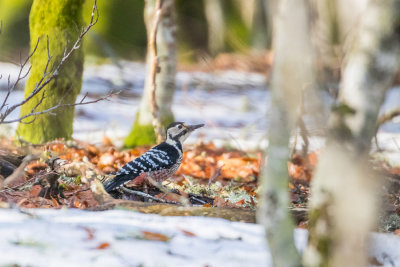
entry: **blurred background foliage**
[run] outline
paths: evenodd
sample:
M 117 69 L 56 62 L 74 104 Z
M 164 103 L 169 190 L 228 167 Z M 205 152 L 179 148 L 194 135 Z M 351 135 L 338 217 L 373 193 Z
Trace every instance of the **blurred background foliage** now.
M 22 52 L 25 56 L 28 52 L 29 48 L 29 16 L 30 8 L 32 4 L 32 0 L 0 0 L 0 20 L 2 24 L 2 32 L 0 40 L 0 60 L 5 61 L 9 61 L 15 59 Z
M 109 58 L 131 60 L 144 60 L 146 47 L 146 31 L 143 16 L 144 0 L 98 0 L 100 20 L 90 33 L 84 44 L 86 54 L 91 58 L 96 58 L 100 60 Z M 266 36 L 266 20 L 264 12 L 260 12 L 264 8 L 256 5 L 262 5 L 263 1 L 225 0 L 220 2 L 223 12 L 219 15 L 224 22 L 224 44 L 219 52 L 246 52 L 255 47 L 266 47 L 265 38 L 260 40 L 258 36 Z M 208 46 L 208 25 L 204 7 L 205 0 L 190 1 L 186 0 L 176 0 L 178 20 L 178 30 L 179 62 L 195 62 L 210 52 Z M 33 0 L 0 0 L 0 19 L 2 23 L 2 32 L 0 40 L 0 61 L 18 61 L 21 53 L 26 56 L 29 49 L 29 12 Z M 87 24 L 90 17 L 93 1 L 85 0 L 84 17 Z M 256 34 L 263 31 L 264 35 Z
M 87 55 L 92 55 L 104 58 L 111 57 L 115 57 L 127 59 L 143 59 L 145 54 L 146 42 L 146 32 L 143 18 L 144 0 L 99 0 L 98 5 L 100 16 L 98 23 L 94 27 L 85 43 L 85 51 Z M 93 1 L 85 0 L 84 18 L 89 22 Z

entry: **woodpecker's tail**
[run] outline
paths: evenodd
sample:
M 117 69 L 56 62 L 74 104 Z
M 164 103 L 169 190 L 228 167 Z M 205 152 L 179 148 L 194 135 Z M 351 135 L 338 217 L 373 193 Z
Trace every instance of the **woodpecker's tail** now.
M 111 191 L 117 189 L 124 184 L 129 181 L 132 180 L 132 176 L 130 175 L 118 175 L 113 179 L 111 179 L 103 182 L 104 187 L 106 191 L 107 192 L 109 193 Z

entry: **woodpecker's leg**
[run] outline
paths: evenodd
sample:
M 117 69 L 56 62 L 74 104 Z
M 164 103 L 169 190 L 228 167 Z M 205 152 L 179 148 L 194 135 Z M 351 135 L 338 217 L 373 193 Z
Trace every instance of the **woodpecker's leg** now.
M 144 193 L 148 194 L 148 186 L 146 182 L 143 184 L 143 189 Z
M 148 191 L 148 186 L 146 182 L 146 180 L 143 185 L 143 189 L 144 193 L 148 195 L 149 189 Z M 149 198 L 145 197 L 144 198 L 144 202 L 149 202 Z
M 174 192 L 170 190 L 164 186 L 160 183 L 156 181 L 156 180 L 149 176 L 147 176 L 147 179 L 151 185 L 155 186 L 157 188 L 162 192 L 165 194 L 160 198 L 164 198 L 168 193 L 172 193 Z

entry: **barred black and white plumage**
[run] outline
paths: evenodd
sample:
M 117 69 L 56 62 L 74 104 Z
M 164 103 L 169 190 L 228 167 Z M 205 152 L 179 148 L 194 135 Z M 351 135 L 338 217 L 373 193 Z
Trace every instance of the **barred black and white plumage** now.
M 152 148 L 144 154 L 123 166 L 116 174 L 115 178 L 104 183 L 105 191 L 109 192 L 116 189 L 141 175 L 145 173 L 147 177 L 151 177 L 155 181 L 159 183 L 169 178 L 175 173 L 181 164 L 183 152 L 182 147 L 183 141 L 196 129 L 204 126 L 204 124 L 194 125 L 187 125 L 181 122 L 173 122 L 167 128 L 167 140 L 164 142 Z

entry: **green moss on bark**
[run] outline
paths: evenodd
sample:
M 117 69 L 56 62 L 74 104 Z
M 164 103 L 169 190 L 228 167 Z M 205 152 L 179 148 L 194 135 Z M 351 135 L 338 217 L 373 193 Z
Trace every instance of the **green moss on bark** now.
M 328 201 L 323 205 L 319 207 L 312 208 L 309 212 L 309 237 L 308 242 L 309 248 L 313 248 L 314 251 L 318 252 L 318 259 L 319 263 L 314 266 L 331 266 L 332 248 L 335 243 L 335 234 L 331 230 L 333 226 L 330 220 L 331 219 L 328 213 L 329 208 L 327 203 L 333 203 L 333 199 L 331 194 L 327 194 Z M 311 266 L 310 262 L 314 262 L 315 255 L 309 252 L 304 255 L 303 260 L 303 265 L 307 266 Z M 325 225 L 328 230 L 321 231 L 318 229 L 325 229 L 322 227 L 317 227 L 317 224 Z
M 32 69 L 27 83 L 25 89 L 25 98 L 34 90 L 36 85 L 40 80 L 43 74 L 47 60 L 47 54 L 46 35 L 49 39 L 49 49 L 52 59 L 48 70 L 52 70 L 60 61 L 66 47 L 70 48 L 76 41 L 83 25 L 82 8 L 84 0 L 34 0 L 31 11 L 29 20 L 30 26 L 31 50 L 35 47 L 38 39 L 40 39 L 39 46 L 31 59 Z M 22 106 L 20 116 L 28 115 L 37 105 L 36 112 L 48 109 L 58 104 L 61 99 L 63 103 L 74 103 L 80 91 L 82 82 L 83 62 L 83 50 L 79 49 L 74 52 L 61 69 L 58 76 L 43 89 L 46 89 L 33 98 L 29 102 Z M 28 142 L 36 144 L 42 143 L 59 138 L 70 139 L 72 135 L 73 127 L 74 107 L 70 107 L 54 110 L 55 115 L 46 114 L 28 118 L 24 122 L 34 121 L 28 124 L 20 123 L 17 130 L 19 137 Z M 46 95 L 43 101 L 39 106 L 38 104 L 42 96 L 42 92 Z
M 131 131 L 124 141 L 124 147 L 127 148 L 146 145 L 151 145 L 156 143 L 156 138 L 153 125 L 151 124 L 147 124 L 143 125 L 139 123 L 139 112 L 137 115 Z M 165 116 L 162 118 L 162 122 L 165 128 L 167 126 L 174 121 L 174 118 L 172 114 Z

